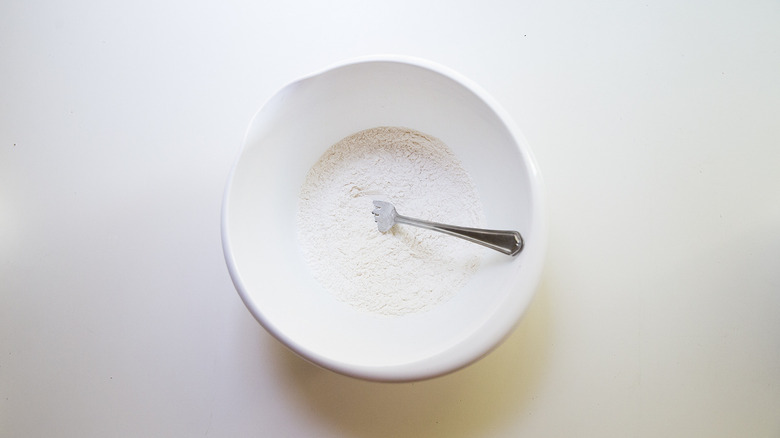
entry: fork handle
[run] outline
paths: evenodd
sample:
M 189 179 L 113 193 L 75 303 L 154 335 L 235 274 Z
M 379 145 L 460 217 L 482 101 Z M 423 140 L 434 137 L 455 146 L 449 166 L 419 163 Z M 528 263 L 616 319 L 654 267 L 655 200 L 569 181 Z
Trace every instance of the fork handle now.
M 510 256 L 515 256 L 520 253 L 524 246 L 524 242 L 520 233 L 516 231 L 502 230 L 491 230 L 456 226 L 421 220 L 400 215 L 396 215 L 395 222 L 414 226 L 430 230 L 437 231 L 482 245 Z

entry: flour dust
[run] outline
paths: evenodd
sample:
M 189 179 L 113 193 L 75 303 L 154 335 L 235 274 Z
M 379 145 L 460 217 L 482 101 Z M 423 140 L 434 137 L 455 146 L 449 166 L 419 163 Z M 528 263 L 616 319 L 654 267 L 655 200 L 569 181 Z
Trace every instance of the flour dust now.
M 391 201 L 401 214 L 426 220 L 479 228 L 484 222 L 482 206 L 473 183 L 458 159 L 445 144 L 436 138 L 414 130 L 400 127 L 377 127 L 350 135 L 332 146 L 309 171 L 301 188 L 297 214 L 298 237 L 301 249 L 315 278 L 338 299 L 364 311 L 388 315 L 401 315 L 428 310 L 455 295 L 479 267 L 483 247 L 443 234 L 398 224 L 386 233 L 380 233 L 374 220 L 372 200 L 377 199 Z

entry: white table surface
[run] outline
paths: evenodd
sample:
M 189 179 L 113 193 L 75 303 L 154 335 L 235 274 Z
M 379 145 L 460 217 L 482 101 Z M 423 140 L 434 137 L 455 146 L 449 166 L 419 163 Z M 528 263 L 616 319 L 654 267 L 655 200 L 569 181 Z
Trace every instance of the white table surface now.
M 132 1 L 0 1 L 0 435 L 10 437 L 76 436 L 351 437 L 780 437 L 780 5 L 777 1 L 545 2 L 480 1 L 313 2 L 136 0 Z M 314 367 L 286 350 L 255 322 L 236 294 L 224 264 L 219 233 L 221 194 L 250 118 L 263 102 L 288 81 L 346 58 L 380 52 L 423 57 L 453 68 L 481 85 L 505 107 L 531 143 L 546 182 L 550 231 L 548 256 L 541 286 L 523 321 L 504 344 L 478 364 L 442 378 L 408 385 L 362 382 Z

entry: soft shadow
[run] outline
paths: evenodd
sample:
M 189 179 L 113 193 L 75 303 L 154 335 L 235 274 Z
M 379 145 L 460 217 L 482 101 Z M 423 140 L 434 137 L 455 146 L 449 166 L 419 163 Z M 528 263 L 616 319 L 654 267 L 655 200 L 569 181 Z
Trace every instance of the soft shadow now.
M 277 343 L 269 356 L 276 359 L 279 378 L 286 382 L 292 392 L 299 395 L 301 409 L 308 414 L 318 415 L 344 436 L 375 437 L 453 437 L 480 436 L 510 420 L 514 422 L 528 412 L 528 405 L 534 398 L 540 383 L 544 378 L 549 360 L 551 319 L 550 298 L 544 279 L 524 318 L 502 345 L 477 363 L 449 375 L 427 381 L 411 383 L 383 383 L 369 382 L 340 375 L 308 363 Z

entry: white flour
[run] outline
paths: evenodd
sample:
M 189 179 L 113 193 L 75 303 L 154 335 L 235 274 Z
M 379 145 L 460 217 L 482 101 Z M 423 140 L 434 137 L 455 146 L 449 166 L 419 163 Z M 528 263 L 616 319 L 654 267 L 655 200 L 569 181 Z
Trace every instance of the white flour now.
M 411 217 L 464 226 L 479 227 L 483 222 L 482 206 L 472 182 L 455 155 L 438 139 L 410 129 L 394 127 L 380 127 L 359 132 L 343 139 L 331 147 L 310 170 L 301 189 L 297 217 L 298 232 L 301 248 L 315 278 L 337 298 L 362 310 L 390 315 L 399 315 L 426 310 L 453 297 L 479 266 L 482 247 L 447 235 L 406 225 L 397 225 L 385 234 L 379 232 L 372 213 L 374 199 L 383 199 L 394 203 L 399 213 Z

